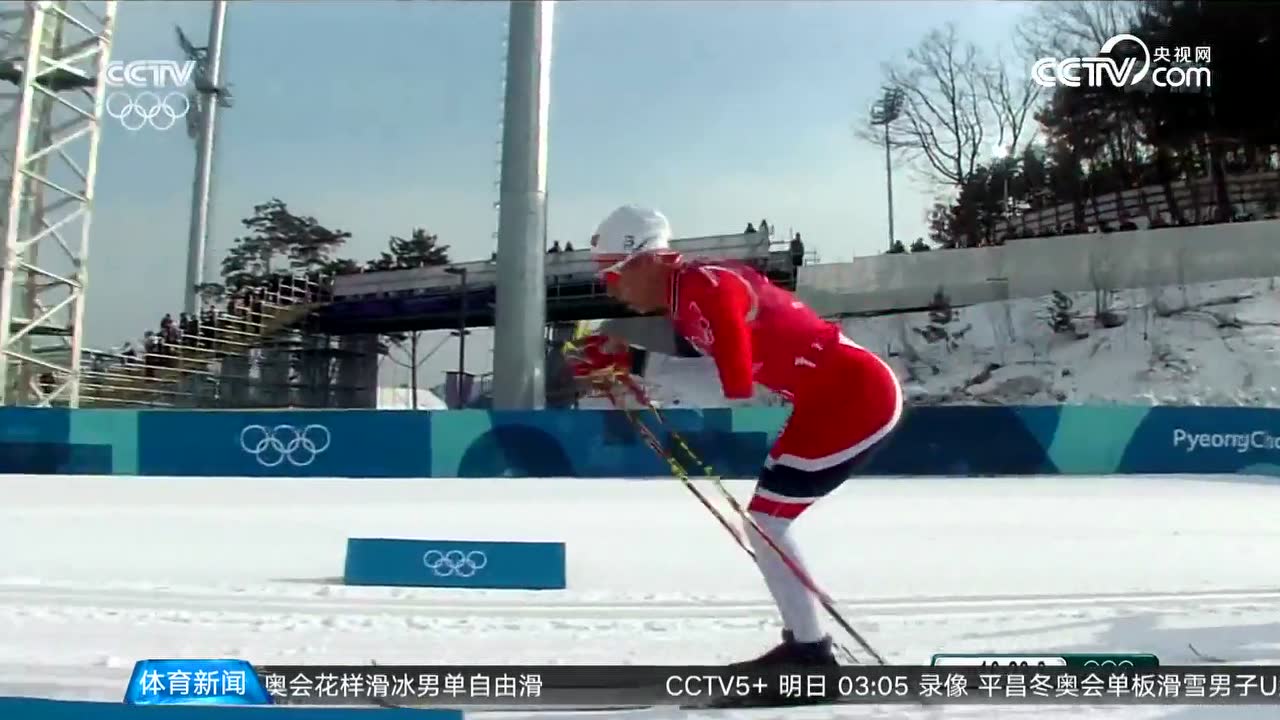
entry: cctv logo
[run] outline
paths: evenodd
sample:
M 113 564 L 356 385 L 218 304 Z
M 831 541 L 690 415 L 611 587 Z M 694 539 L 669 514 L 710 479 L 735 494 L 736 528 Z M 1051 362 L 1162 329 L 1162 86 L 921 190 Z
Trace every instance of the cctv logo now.
M 1030 69 L 1034 82 L 1044 87 L 1064 86 L 1069 87 L 1103 87 L 1108 85 L 1119 88 L 1137 85 L 1150 75 L 1152 84 L 1161 88 L 1198 88 L 1211 86 L 1211 71 L 1205 67 L 1158 66 L 1152 70 L 1152 55 L 1146 44 L 1135 35 L 1121 34 L 1108 39 L 1095 56 L 1060 59 L 1050 57 L 1037 60 Z M 1140 51 L 1140 57 L 1128 57 L 1119 61 L 1107 55 L 1123 42 L 1133 43 Z
M 114 61 L 108 62 L 104 70 L 107 84 L 114 87 L 133 87 L 137 88 L 174 86 L 185 87 L 191 82 L 196 66 L 194 61 L 179 62 L 166 60 L 139 60 L 130 62 Z
M 192 108 L 194 95 L 190 97 L 177 90 L 164 91 L 158 88 L 187 86 L 191 81 L 197 64 L 193 61 L 178 62 L 166 60 L 140 60 L 128 62 L 114 61 L 107 63 L 104 70 L 105 84 L 112 89 L 105 98 L 104 112 L 117 120 L 128 130 L 137 131 L 147 127 L 162 131 L 174 127 L 180 119 L 186 118 Z M 137 93 L 118 88 L 142 88 Z

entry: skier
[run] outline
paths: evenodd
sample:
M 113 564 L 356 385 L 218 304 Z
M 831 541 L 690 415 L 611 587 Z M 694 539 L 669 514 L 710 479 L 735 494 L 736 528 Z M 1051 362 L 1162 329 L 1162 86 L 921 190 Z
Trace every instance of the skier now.
M 639 313 L 663 313 L 681 339 L 715 363 L 726 399 L 749 399 L 757 382 L 789 400 L 794 409 L 767 457 L 747 509 L 756 523 L 806 575 L 790 526 L 807 508 L 843 483 L 869 451 L 895 428 L 903 411 L 903 393 L 894 372 L 882 359 L 848 339 L 837 324 L 825 321 L 793 295 L 745 264 L 686 258 L 670 249 L 671 229 L 665 216 L 656 210 L 628 205 L 615 210 L 601 223 L 590 244 L 609 294 Z M 783 619 L 782 643 L 761 656 L 737 666 L 776 665 L 836 666 L 831 637 L 820 629 L 815 598 L 770 543 L 751 527 L 746 531 L 760 571 Z M 581 340 L 569 361 L 575 377 L 587 379 L 630 370 L 635 350 L 631 339 L 614 337 L 606 324 L 604 331 Z M 679 342 L 644 349 L 671 353 Z

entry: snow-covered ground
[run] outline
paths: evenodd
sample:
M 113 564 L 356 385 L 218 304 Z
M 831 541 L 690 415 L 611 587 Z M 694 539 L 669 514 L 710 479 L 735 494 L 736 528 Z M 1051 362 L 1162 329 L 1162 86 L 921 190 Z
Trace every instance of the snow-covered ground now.
M 377 410 L 407 410 L 414 409 L 414 391 L 406 385 L 389 387 L 378 387 Z M 417 410 L 448 410 L 446 403 L 431 391 L 426 389 L 417 389 Z
M 933 318 L 926 312 L 843 321 L 848 336 L 891 359 L 915 402 L 956 404 L 985 403 L 1016 404 L 1110 402 L 1127 403 L 1280 406 L 1280 290 L 1275 279 L 1119 291 L 1105 297 L 1091 292 L 1070 295 L 1074 332 L 1055 332 L 1049 323 L 1055 313 L 1053 297 L 990 303 L 955 309 L 951 318 Z M 657 401 L 685 407 L 719 407 L 728 405 L 720 394 L 714 369 L 707 361 L 652 357 L 647 377 Z M 1124 323 L 1108 328 L 1097 318 L 1100 303 L 1104 319 Z M 767 393 L 760 392 L 750 404 L 770 403 Z
M 118 701 L 134 660 L 151 657 L 242 657 L 259 663 L 522 663 L 714 663 L 743 658 L 776 641 L 775 614 L 749 560 L 678 483 L 592 480 L 262 480 L 15 476 L 0 479 L 5 495 L 0 521 L 0 694 Z M 1276 581 L 1278 484 L 1250 478 L 1045 478 L 858 479 L 815 508 L 796 526 L 814 573 L 892 663 L 921 663 L 937 652 L 1154 651 L 1167 665 L 1196 661 L 1188 646 L 1237 663 L 1280 663 L 1280 589 Z M 338 583 L 346 538 L 356 536 L 558 540 L 568 544 L 569 591 L 494 592 L 344 587 Z M 904 720 L 1113 718 L 1118 720 L 1274 717 L 1274 708 L 1139 708 L 959 707 L 922 710 L 887 705 L 706 715 L 719 718 L 899 718 Z M 749 483 L 732 483 L 740 497 L 750 491 Z

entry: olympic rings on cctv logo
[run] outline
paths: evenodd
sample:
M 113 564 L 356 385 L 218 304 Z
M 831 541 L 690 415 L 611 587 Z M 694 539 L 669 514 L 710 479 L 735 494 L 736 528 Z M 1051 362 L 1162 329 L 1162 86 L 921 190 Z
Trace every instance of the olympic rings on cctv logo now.
M 145 90 L 134 97 L 123 91 L 113 91 L 107 97 L 105 103 L 105 111 L 109 116 L 119 120 L 124 127 L 131 131 L 137 131 L 148 125 L 154 129 L 163 131 L 172 127 L 190 111 L 190 101 L 184 94 L 177 92 L 169 92 L 162 97 L 157 93 Z
M 287 462 L 296 467 L 304 467 L 310 465 L 318 455 L 327 450 L 331 443 L 331 432 L 322 425 L 313 424 L 306 426 L 300 430 L 290 425 L 279 425 L 269 429 L 261 425 L 251 425 L 244 428 L 240 435 L 242 449 L 254 456 L 263 467 L 275 467 Z
M 464 552 L 459 550 L 452 550 L 445 552 L 433 550 L 426 552 L 423 557 L 424 566 L 431 570 L 438 577 L 447 577 L 454 576 L 464 578 L 472 577 L 487 566 L 487 556 L 481 551 Z

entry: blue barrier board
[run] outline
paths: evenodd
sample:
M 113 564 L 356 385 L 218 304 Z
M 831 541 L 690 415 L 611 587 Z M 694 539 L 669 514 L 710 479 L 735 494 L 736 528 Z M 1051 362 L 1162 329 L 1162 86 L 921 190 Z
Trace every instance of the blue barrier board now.
M 428 475 L 430 464 L 430 441 L 427 414 L 368 411 L 318 412 L 283 411 L 252 412 L 174 411 L 141 411 L 138 420 L 140 443 L 138 456 L 139 474 L 177 476 L 406 477 Z
M 0 473 L 41 474 L 101 474 L 193 477 L 388 478 L 492 478 L 497 477 L 670 478 L 668 466 L 641 438 L 623 413 L 605 410 L 486 411 L 288 411 L 87 410 L 0 408 Z M 908 408 L 897 430 L 860 471 L 861 475 L 950 476 L 995 475 L 1210 474 L 1280 475 L 1280 408 L 1091 405 L 1048 406 L 925 406 Z M 686 467 L 700 468 L 685 448 L 722 477 L 756 477 L 771 444 L 788 417 L 787 407 L 668 409 L 660 422 L 650 413 L 641 413 L 659 441 Z
M 344 568 L 344 583 L 350 585 L 398 586 L 491 589 L 564 589 L 566 585 L 566 559 L 564 543 L 540 542 L 490 542 L 372 538 L 353 538 L 348 540 Z

